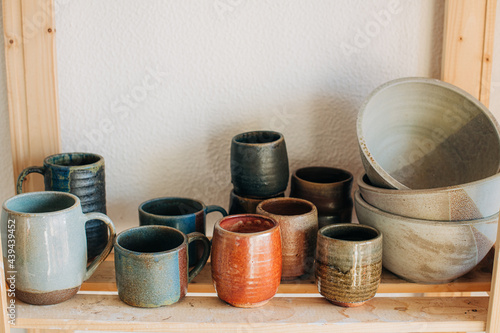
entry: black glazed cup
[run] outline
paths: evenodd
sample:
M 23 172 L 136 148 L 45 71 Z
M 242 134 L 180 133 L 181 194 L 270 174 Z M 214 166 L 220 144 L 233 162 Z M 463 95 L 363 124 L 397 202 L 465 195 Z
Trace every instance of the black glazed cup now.
M 44 159 L 43 166 L 31 166 L 23 170 L 20 174 L 17 180 L 17 194 L 22 193 L 22 188 L 23 182 L 29 173 L 38 173 L 44 176 L 45 191 L 53 191 L 68 192 L 77 196 L 80 200 L 83 213 L 96 212 L 106 214 L 105 166 L 104 158 L 98 154 L 74 152 L 75 153 L 65 153 L 48 156 Z M 108 235 L 106 224 L 99 220 L 90 220 L 86 223 L 87 251 L 88 260 L 92 259 L 101 253 L 104 249 L 107 243 Z
M 282 134 L 274 131 L 253 131 L 236 135 L 232 138 L 231 147 L 231 179 L 234 186 L 234 193 L 242 197 L 265 198 L 273 197 L 286 190 L 288 184 L 289 174 L 289 169 L 287 151 L 285 141 Z

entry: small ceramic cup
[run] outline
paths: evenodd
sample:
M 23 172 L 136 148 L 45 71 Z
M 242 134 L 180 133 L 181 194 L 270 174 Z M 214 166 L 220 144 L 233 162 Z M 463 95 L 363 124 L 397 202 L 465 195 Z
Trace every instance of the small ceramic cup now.
M 197 232 L 186 235 L 177 229 L 165 226 L 142 226 L 129 229 L 122 232 L 117 236 L 115 244 L 115 269 L 118 294 L 122 301 L 132 306 L 150 308 L 173 304 L 183 298 L 187 292 L 187 284 L 204 268 L 210 253 L 210 243 L 207 237 Z M 188 244 L 196 240 L 202 241 L 204 248 L 203 257 L 192 270 L 188 273 Z
M 273 197 L 286 190 L 288 184 L 289 174 L 289 169 L 287 151 L 284 138 L 281 133 L 270 131 L 253 131 L 239 134 L 232 138 L 231 149 L 231 176 L 235 194 L 245 197 L 264 198 Z
M 236 307 L 256 307 L 266 304 L 276 293 L 281 279 L 282 261 L 280 228 L 278 222 L 268 217 L 254 214 L 229 215 L 215 224 L 212 242 L 212 277 L 215 288 L 220 299 Z
M 322 228 L 318 231 L 315 268 L 316 281 L 320 294 L 335 305 L 346 307 L 355 307 L 363 304 L 375 296 L 379 285 L 382 269 L 382 234 L 376 229 L 365 225 L 355 224 L 334 224 Z
M 353 178 L 351 173 L 342 169 L 327 167 L 307 167 L 296 170 L 291 177 L 291 188 L 290 197 L 302 198 L 311 202 L 317 207 L 318 212 L 319 228 L 328 225 L 336 223 L 350 223 L 352 218 L 353 202 L 351 193 Z
M 105 169 L 104 157 L 91 153 L 65 153 L 48 156 L 44 159 L 43 166 L 32 166 L 23 170 L 19 176 L 17 182 L 17 194 L 22 193 L 22 186 L 25 179 L 30 173 L 38 173 L 44 176 L 45 191 L 58 191 L 71 193 L 79 197 L 83 213 L 94 212 L 106 213 Z M 88 259 L 92 259 L 102 252 L 107 243 L 108 234 L 106 225 L 101 220 L 92 220 L 87 222 L 86 227 Z
M 257 214 L 268 216 L 272 218 L 280 224 L 282 240 L 282 254 L 283 258 L 282 267 L 282 280 L 291 280 L 312 273 L 318 227 L 318 217 L 316 207 L 310 202 L 302 199 L 292 198 L 277 198 L 265 200 L 256 207 Z
M 9 276 L 15 276 L 15 297 L 29 304 L 44 305 L 60 303 L 70 298 L 77 293 L 82 283 L 87 280 L 110 253 L 116 233 L 112 221 L 105 215 L 101 213 L 83 213 L 79 198 L 73 194 L 61 192 L 46 191 L 20 194 L 9 199 L 4 202 L 1 215 L 1 226 L 4 267 Z M 97 219 L 104 222 L 110 232 L 110 236 L 105 247 L 88 266 L 87 263 L 87 241 L 85 231 L 86 221 Z
M 242 214 L 255 214 L 258 204 L 265 200 L 269 198 L 252 198 L 240 196 L 236 194 L 233 189 L 230 194 L 229 215 Z M 284 191 L 272 197 L 284 197 Z
M 213 212 L 219 212 L 223 216 L 227 216 L 226 210 L 220 206 L 212 205 L 207 206 L 202 202 L 194 199 L 173 197 L 165 197 L 148 200 L 139 206 L 139 217 L 140 225 L 161 225 L 173 227 L 187 234 L 194 232 L 199 232 L 206 235 L 206 215 Z M 192 266 L 196 265 L 203 252 L 203 248 L 195 244 L 189 248 L 189 265 Z

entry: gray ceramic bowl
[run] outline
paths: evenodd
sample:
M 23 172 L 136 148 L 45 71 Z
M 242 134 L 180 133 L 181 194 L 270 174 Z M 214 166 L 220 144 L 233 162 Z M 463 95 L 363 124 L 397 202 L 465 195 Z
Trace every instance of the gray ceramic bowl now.
M 364 200 L 371 205 L 389 213 L 417 219 L 444 221 L 457 221 L 472 220 L 490 216 L 499 212 L 500 208 L 500 172 L 492 176 L 478 181 L 460 185 L 432 189 L 412 190 L 399 190 L 382 188 L 371 185 L 366 175 L 360 175 L 357 180 L 360 192 Z
M 474 268 L 484 257 L 494 244 L 497 232 L 498 214 L 486 218 L 452 223 L 448 222 L 433 221 L 413 219 L 384 212 L 366 203 L 361 196 L 359 191 L 355 192 L 355 207 L 359 223 L 371 226 L 382 232 L 383 236 L 383 266 L 395 274 L 409 281 L 420 283 L 447 283 L 465 274 Z
M 367 174 L 372 184 L 380 187 L 402 189 L 424 189 L 451 186 L 472 182 L 492 176 L 500 170 L 500 132 L 498 124 L 488 109 L 475 98 L 466 92 L 450 84 L 435 79 L 419 78 L 403 78 L 386 83 L 374 90 L 361 107 L 357 122 L 357 131 L 362 160 Z

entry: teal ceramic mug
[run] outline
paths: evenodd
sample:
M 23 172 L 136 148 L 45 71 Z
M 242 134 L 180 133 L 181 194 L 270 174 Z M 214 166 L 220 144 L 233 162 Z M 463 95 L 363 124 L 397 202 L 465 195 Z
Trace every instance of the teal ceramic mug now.
M 112 222 L 106 215 L 99 213 L 83 213 L 79 197 L 69 193 L 48 191 L 46 192 L 35 192 L 17 195 L 5 201 L 2 208 L 0 229 L 1 233 L 4 265 L 7 276 L 14 274 L 16 283 L 15 297 L 27 303 L 41 305 L 60 303 L 72 297 L 79 289 L 82 283 L 90 277 L 99 265 L 111 252 L 116 231 Z M 98 219 L 105 223 L 109 229 L 110 236 L 104 249 L 87 267 L 87 246 L 85 228 L 85 222 L 93 219 Z
M 203 202 L 194 199 L 174 197 L 165 197 L 148 200 L 139 206 L 139 217 L 140 225 L 162 225 L 175 228 L 186 234 L 194 232 L 199 232 L 206 235 L 206 215 L 215 212 L 219 212 L 224 217 L 228 215 L 225 209 L 216 205 L 210 205 L 206 206 Z M 195 266 L 202 255 L 203 250 L 201 246 L 195 244 L 189 248 L 189 262 L 190 266 Z
M 135 227 L 121 232 L 117 237 L 115 243 L 115 269 L 118 294 L 121 300 L 127 304 L 138 307 L 158 307 L 175 303 L 186 295 L 188 283 L 200 272 L 205 265 L 210 254 L 210 243 L 207 237 L 197 231 L 187 235 L 172 227 L 154 225 Z M 203 244 L 203 255 L 194 268 L 188 272 L 188 250 L 189 244 L 199 239 Z

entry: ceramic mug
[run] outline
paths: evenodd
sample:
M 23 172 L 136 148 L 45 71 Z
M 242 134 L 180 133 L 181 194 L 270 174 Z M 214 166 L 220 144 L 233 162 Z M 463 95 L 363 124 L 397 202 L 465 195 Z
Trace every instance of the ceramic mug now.
M 199 232 L 206 235 L 206 215 L 213 212 L 219 212 L 223 216 L 227 216 L 226 210 L 220 206 L 214 205 L 205 206 L 203 202 L 194 199 L 173 197 L 165 197 L 148 200 L 139 206 L 139 217 L 140 225 L 162 225 L 175 228 L 186 234 L 194 232 Z M 202 253 L 202 247 L 195 245 L 189 248 L 189 265 L 192 266 L 196 264 Z
M 321 295 L 334 304 L 345 307 L 355 307 L 363 304 L 375 296 L 380 282 L 382 267 L 382 234 L 376 229 L 365 225 L 355 224 L 334 224 L 321 228 L 318 232 L 317 241 L 315 271 L 316 282 Z
M 305 275 L 309 275 L 312 272 L 314 259 L 318 226 L 318 216 L 316 207 L 310 202 L 302 199 L 292 198 L 276 198 L 263 201 L 257 206 L 256 210 L 257 214 L 268 216 L 277 221 L 280 225 L 282 241 L 282 254 L 283 258 L 282 267 L 282 280 L 289 280 L 298 278 Z
M 17 194 L 22 193 L 22 186 L 25 179 L 30 173 L 38 173 L 44 176 L 45 191 L 59 191 L 72 193 L 79 197 L 83 213 L 94 212 L 106 213 L 105 169 L 104 159 L 102 156 L 90 153 L 64 153 L 49 156 L 44 159 L 43 166 L 32 166 L 24 169 L 20 174 L 17 181 Z M 98 220 L 87 221 L 86 230 L 88 249 L 88 258 L 91 259 L 100 254 L 108 242 L 107 238 L 108 234 L 106 225 L 102 222 Z
M 210 254 L 210 243 L 206 236 L 198 232 L 191 233 L 186 235 L 177 229 L 165 226 L 142 226 L 129 229 L 122 232 L 117 236 L 115 244 L 115 268 L 117 288 L 120 299 L 127 304 L 138 307 L 158 307 L 175 303 L 186 295 L 188 283 L 200 272 L 205 265 Z M 202 241 L 204 249 L 202 258 L 192 270 L 188 273 L 188 250 L 189 244 L 197 240 Z
M 230 194 L 229 215 L 242 214 L 255 214 L 258 204 L 265 200 L 270 198 L 250 198 L 237 195 L 233 189 Z M 272 197 L 272 198 L 277 197 L 284 197 L 284 192 L 282 192 Z
M 15 293 L 17 298 L 27 303 L 41 305 L 54 304 L 62 302 L 70 298 L 77 293 L 82 283 L 90 277 L 99 265 L 109 254 L 112 249 L 115 234 L 115 228 L 111 220 L 104 214 L 95 212 L 84 214 L 78 197 L 70 193 L 46 191 L 47 192 L 35 192 L 17 195 L 5 201 L 3 205 L 1 220 L 1 227 L 4 265 L 6 272 L 15 271 L 16 288 Z M 85 231 L 86 222 L 93 219 L 101 220 L 109 228 L 110 236 L 104 249 L 87 267 L 87 245 Z
M 290 197 L 302 198 L 311 202 L 317 207 L 318 212 L 319 228 L 335 223 L 350 223 L 352 218 L 353 202 L 351 193 L 353 178 L 351 173 L 342 169 L 327 167 L 307 167 L 296 170 L 291 177 L 291 188 Z
M 281 280 L 282 260 L 280 226 L 274 219 L 265 216 L 254 214 L 243 214 L 239 215 L 232 215 L 225 217 L 215 224 L 212 242 L 212 274 L 213 282 L 219 298 L 235 307 L 256 307 L 266 304 L 276 293 Z
M 284 138 L 281 133 L 270 131 L 254 131 L 236 135 L 232 138 L 230 163 L 231 167 L 231 180 L 234 186 L 234 192 L 238 195 L 245 197 L 264 198 L 273 197 L 286 190 L 288 184 L 289 174 L 289 169 L 287 152 Z

